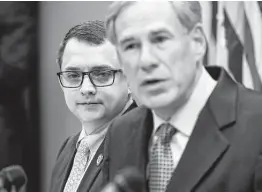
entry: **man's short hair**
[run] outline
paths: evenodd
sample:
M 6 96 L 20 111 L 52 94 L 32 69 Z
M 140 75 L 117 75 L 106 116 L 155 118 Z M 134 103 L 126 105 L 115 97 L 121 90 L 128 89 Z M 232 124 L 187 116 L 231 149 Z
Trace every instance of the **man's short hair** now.
M 84 41 L 91 45 L 98 45 L 103 44 L 106 38 L 105 22 L 98 20 L 92 20 L 80 24 L 73 27 L 67 32 L 63 40 L 60 45 L 60 49 L 59 47 L 57 62 L 61 70 L 62 62 L 62 60 L 64 52 L 65 46 L 66 48 L 67 43 L 70 39 L 75 38 L 80 41 Z
M 200 3 L 197 1 L 168 1 L 171 5 L 175 12 L 179 20 L 184 27 L 189 31 L 198 23 L 202 23 L 202 12 Z M 108 39 L 110 40 L 112 44 L 116 45 L 116 43 L 115 22 L 118 16 L 125 8 L 130 6 L 130 5 L 135 3 L 137 1 L 118 1 L 114 2 L 109 6 L 108 13 L 106 20 L 106 27 Z

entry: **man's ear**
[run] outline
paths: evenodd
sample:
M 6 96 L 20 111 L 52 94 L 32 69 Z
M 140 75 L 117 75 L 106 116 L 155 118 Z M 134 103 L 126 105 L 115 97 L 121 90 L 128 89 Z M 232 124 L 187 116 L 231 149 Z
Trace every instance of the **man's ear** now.
M 56 62 L 59 67 L 59 71 L 63 70 L 61 69 L 62 67 L 62 63 L 60 66 L 59 61 L 60 60 L 56 59 Z M 57 74 L 57 79 L 62 90 L 63 90 L 63 87 L 60 81 L 60 78 Z
M 197 23 L 191 31 L 190 34 L 193 43 L 192 46 L 194 47 L 192 47 L 195 52 L 195 56 L 197 61 L 202 60 L 206 52 L 207 45 L 207 41 L 205 35 L 202 25 L 199 23 Z
M 60 80 L 58 79 L 59 84 L 61 88 L 62 89 L 63 89 L 63 85 L 62 87 Z
M 57 74 L 57 79 L 60 86 L 63 91 L 63 87 Z

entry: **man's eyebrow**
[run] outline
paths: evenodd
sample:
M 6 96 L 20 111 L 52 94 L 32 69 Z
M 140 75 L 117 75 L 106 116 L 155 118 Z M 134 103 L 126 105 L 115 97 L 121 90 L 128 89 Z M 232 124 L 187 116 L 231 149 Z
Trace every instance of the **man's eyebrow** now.
M 90 71 L 93 70 L 114 70 L 114 68 L 108 65 L 101 65 L 97 66 L 94 66 L 90 67 Z
M 150 34 L 153 35 L 165 34 L 169 34 L 170 36 L 170 33 L 167 29 L 163 28 L 159 28 L 161 29 L 156 29 L 151 31 Z M 120 40 L 120 45 L 123 45 L 127 43 L 135 40 L 135 38 L 133 37 L 126 36 L 128 37 L 125 37 L 121 39 Z
M 122 45 L 129 42 L 129 41 L 133 41 L 136 39 L 132 37 L 125 37 L 127 38 L 122 38 L 124 39 L 120 40 L 120 44 Z
M 80 71 L 81 69 L 82 68 L 78 67 L 69 66 L 64 69 L 67 71 Z
M 151 31 L 152 36 L 153 35 L 165 34 L 169 34 L 171 33 L 167 30 L 163 28 L 160 29 L 154 30 Z

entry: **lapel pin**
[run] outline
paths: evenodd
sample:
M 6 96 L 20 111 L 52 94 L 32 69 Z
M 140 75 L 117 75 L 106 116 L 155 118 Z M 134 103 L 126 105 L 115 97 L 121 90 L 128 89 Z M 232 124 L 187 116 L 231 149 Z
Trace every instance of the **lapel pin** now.
M 103 154 L 100 154 L 97 159 L 97 163 L 96 161 L 97 165 L 98 167 L 101 163 L 103 159 Z

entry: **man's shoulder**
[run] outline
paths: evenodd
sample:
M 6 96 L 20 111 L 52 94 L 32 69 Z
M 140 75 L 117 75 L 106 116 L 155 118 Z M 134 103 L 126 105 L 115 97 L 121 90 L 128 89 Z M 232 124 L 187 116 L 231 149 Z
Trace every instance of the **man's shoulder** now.
M 149 109 L 144 106 L 140 106 L 130 111 L 123 115 L 116 118 L 113 122 L 110 128 L 111 130 L 109 131 L 119 131 L 119 129 L 124 130 L 130 130 L 130 127 L 132 127 L 132 129 L 136 129 L 140 123 L 144 121 L 150 111 Z
M 131 123 L 137 123 L 135 122 L 140 121 L 146 117 L 147 113 L 150 110 L 144 106 L 139 106 L 141 107 L 138 107 L 128 112 L 123 115 L 118 117 L 117 119 L 113 122 L 117 124 L 118 123 L 126 122 Z
M 239 108 L 240 106 L 242 110 L 254 111 L 252 112 L 256 113 L 262 113 L 262 93 L 259 92 L 254 90 L 249 89 L 241 85 L 239 85 L 238 92 L 238 96 Z
M 230 98 L 228 99 L 232 101 L 234 100 L 237 102 L 238 110 L 244 111 L 248 111 L 254 113 L 261 113 L 262 111 L 262 93 L 248 88 L 246 87 L 242 84 L 234 80 L 230 74 L 222 67 L 216 66 L 207 66 L 206 69 L 212 77 L 214 79 L 218 82 L 218 84 L 215 89 L 217 94 L 223 97 L 231 97 L 231 100 Z

